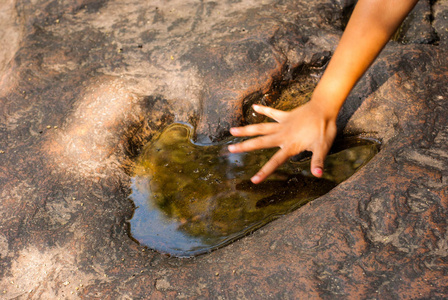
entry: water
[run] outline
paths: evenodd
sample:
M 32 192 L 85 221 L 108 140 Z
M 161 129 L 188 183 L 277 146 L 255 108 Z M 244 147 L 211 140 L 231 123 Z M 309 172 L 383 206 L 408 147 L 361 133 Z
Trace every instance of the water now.
M 309 158 L 296 157 L 285 164 L 263 183 L 255 185 L 250 182 L 250 177 L 275 153 L 276 149 L 263 150 L 247 153 L 233 154 L 227 151 L 227 145 L 239 141 L 235 137 L 216 145 L 209 146 L 197 145 L 191 141 L 191 127 L 181 124 L 172 124 L 145 147 L 137 161 L 132 180 L 132 193 L 130 197 L 137 207 L 131 221 L 131 235 L 142 244 L 160 252 L 180 257 L 188 257 L 207 252 L 227 244 L 275 219 L 328 192 L 338 184 L 349 177 L 372 158 L 378 152 L 378 145 L 370 140 L 358 139 L 345 140 L 344 143 L 335 143 L 334 152 L 327 157 L 324 175 L 321 179 L 314 178 L 309 171 Z

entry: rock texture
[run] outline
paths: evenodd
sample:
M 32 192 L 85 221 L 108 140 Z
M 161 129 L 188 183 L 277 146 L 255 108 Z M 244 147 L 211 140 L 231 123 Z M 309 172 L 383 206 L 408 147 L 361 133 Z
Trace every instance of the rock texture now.
M 55 299 L 60 298 L 115 299 L 219 298 L 226 299 L 276 298 L 287 299 L 319 297 L 329 299 L 363 298 L 384 299 L 445 298 L 448 294 L 448 187 L 447 24 L 447 0 L 423 2 L 414 12 L 401 43 L 391 42 L 348 99 L 339 119 L 341 132 L 347 134 L 366 132 L 383 139 L 382 151 L 361 171 L 326 195 L 225 248 L 193 259 L 179 259 L 163 256 L 139 245 L 129 237 L 127 223 L 133 212 L 133 205 L 128 199 L 130 181 L 125 168 L 141 145 L 164 126 L 174 121 L 188 122 L 195 126 L 198 142 L 217 141 L 227 134 L 229 126 L 249 122 L 247 104 L 270 99 L 262 95 L 278 93 L 289 84 L 307 76 L 319 75 L 337 44 L 351 7 L 351 1 L 250 0 L 204 1 L 34 0 L 5 0 L 0 9 L 0 156 L 0 296 L 6 299 Z

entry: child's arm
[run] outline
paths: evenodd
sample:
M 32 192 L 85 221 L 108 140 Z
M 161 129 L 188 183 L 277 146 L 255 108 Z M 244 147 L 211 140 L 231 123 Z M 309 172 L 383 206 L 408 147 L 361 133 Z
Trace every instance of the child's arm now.
M 321 177 L 323 170 L 324 160 L 334 140 L 337 131 L 336 120 L 338 113 L 346 98 L 356 83 L 372 63 L 406 16 L 416 4 L 417 0 L 359 0 L 338 46 L 323 76 L 315 89 L 311 99 L 308 103 L 289 112 L 286 112 L 263 106 L 254 106 L 255 111 L 274 119 L 278 123 L 264 123 L 235 128 L 231 128 L 230 133 L 235 136 L 260 136 L 229 147 L 229 151 L 235 153 L 265 148 L 280 147 L 279 151 L 269 160 L 251 180 L 254 184 L 261 182 L 290 157 L 306 150 L 313 152 L 311 163 L 311 171 L 314 176 Z

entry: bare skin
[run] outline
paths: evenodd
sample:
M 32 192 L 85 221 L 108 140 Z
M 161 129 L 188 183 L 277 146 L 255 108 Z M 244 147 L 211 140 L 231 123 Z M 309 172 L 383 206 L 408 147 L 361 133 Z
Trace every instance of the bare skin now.
M 290 157 L 307 150 L 313 152 L 311 163 L 311 171 L 314 176 L 321 177 L 323 173 L 324 161 L 337 133 L 336 120 L 339 112 L 345 100 L 356 83 L 370 66 L 418 0 L 359 0 L 336 50 L 327 68 L 313 93 L 311 100 L 304 105 L 287 112 L 259 105 L 253 107 L 256 112 L 268 116 L 277 122 L 264 123 L 232 128 L 229 132 L 234 136 L 259 136 L 237 144 L 229 145 L 228 150 L 233 153 L 252 151 L 257 149 L 278 147 L 280 148 L 262 168 L 250 180 L 256 184 L 262 182 Z

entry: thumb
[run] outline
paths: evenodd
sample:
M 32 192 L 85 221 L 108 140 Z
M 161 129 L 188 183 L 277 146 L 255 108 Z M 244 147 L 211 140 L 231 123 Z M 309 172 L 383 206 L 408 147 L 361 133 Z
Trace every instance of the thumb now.
M 316 177 L 320 177 L 323 175 L 324 165 L 325 158 L 328 151 L 326 151 L 321 147 L 317 147 L 313 153 L 311 161 L 311 173 Z

